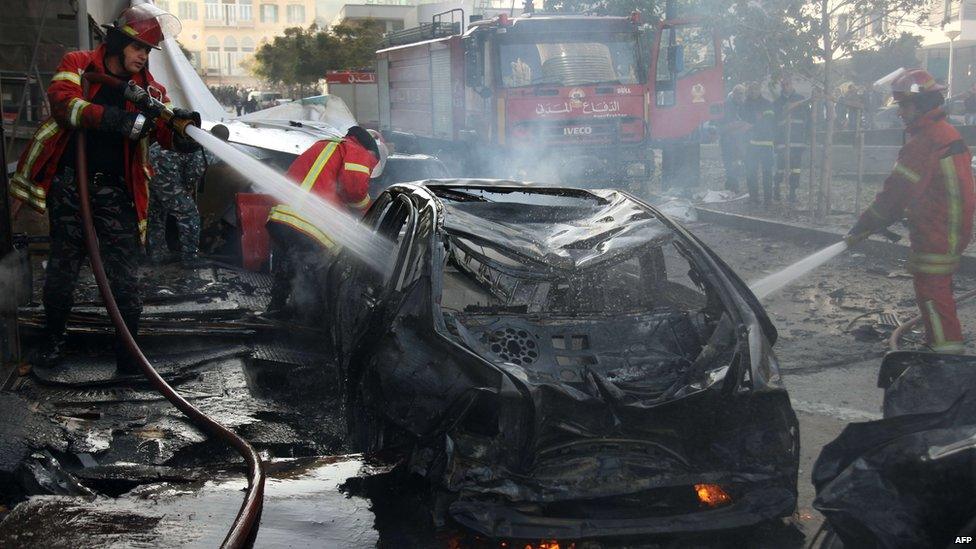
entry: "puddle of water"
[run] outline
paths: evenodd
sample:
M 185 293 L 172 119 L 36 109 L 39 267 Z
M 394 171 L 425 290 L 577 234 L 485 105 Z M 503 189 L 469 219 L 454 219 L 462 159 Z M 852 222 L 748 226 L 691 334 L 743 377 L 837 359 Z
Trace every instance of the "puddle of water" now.
M 555 540 L 491 540 L 452 526 L 437 529 L 432 526 L 428 486 L 421 481 L 404 481 L 384 468 L 368 465 L 357 455 L 302 460 L 271 462 L 260 528 L 254 546 L 258 548 L 384 547 L 477 548 L 586 549 L 660 547 L 660 543 L 645 539 L 590 541 Z M 17 541 L 29 540 L 31 546 L 98 547 L 191 547 L 210 548 L 219 546 L 239 506 L 245 483 L 231 472 L 204 482 L 185 484 L 158 484 L 141 486 L 116 499 L 102 498 L 90 504 L 78 498 L 35 498 L 19 507 L 0 530 L 0 547 L 18 545 Z M 714 539 L 697 538 L 688 542 L 668 543 L 667 547 L 723 547 L 740 545 L 735 540 L 751 545 L 740 533 L 722 535 L 718 546 Z M 802 535 L 798 545 L 775 530 L 768 538 L 777 547 L 802 547 Z

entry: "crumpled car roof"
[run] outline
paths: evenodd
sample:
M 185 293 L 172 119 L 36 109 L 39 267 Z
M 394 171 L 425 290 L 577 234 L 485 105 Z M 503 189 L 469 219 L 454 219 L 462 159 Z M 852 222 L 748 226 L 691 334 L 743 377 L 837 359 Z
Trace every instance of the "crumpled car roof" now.
M 502 181 L 488 186 L 484 180 L 427 181 L 427 186 L 440 198 L 444 208 L 444 228 L 449 232 L 549 267 L 567 271 L 583 270 L 612 259 L 621 257 L 652 242 L 665 243 L 672 237 L 671 231 L 636 201 L 615 190 L 584 190 L 518 186 Z

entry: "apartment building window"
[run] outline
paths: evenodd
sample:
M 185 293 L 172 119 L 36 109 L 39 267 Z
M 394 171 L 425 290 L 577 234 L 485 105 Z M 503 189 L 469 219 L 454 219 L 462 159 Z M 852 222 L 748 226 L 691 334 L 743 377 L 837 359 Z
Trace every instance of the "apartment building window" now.
M 249 37 L 244 37 L 241 41 L 241 48 L 242 58 L 248 57 L 253 54 L 255 49 L 254 45 L 254 41 Z
M 946 17 L 946 22 L 951 22 L 955 21 L 959 19 L 959 13 L 962 1 L 960 0 L 947 0 L 945 9 Z
M 238 4 L 239 16 L 239 20 L 248 22 L 252 20 L 252 0 L 239 0 Z
M 178 3 L 179 18 L 183 20 L 194 20 L 198 19 L 198 14 L 196 2 L 182 1 Z
M 213 74 L 219 74 L 221 65 L 220 54 L 220 41 L 214 36 L 212 36 L 207 38 L 206 44 L 208 57 L 207 66 L 207 72 Z
M 223 74 L 232 75 L 237 73 L 238 57 L 238 49 L 236 39 L 232 36 L 227 36 L 224 40 L 223 47 L 224 59 Z
M 267 23 L 278 23 L 278 6 L 271 4 L 261 4 L 261 21 Z
M 157 0 L 155 3 L 158 8 L 165 11 L 170 12 L 169 5 L 169 1 L 167 0 Z
M 190 61 L 193 67 L 197 69 L 201 68 L 201 51 L 189 51 L 190 55 Z
M 287 23 L 304 23 L 305 19 L 305 9 L 304 5 L 297 5 L 291 4 L 286 6 L 287 12 Z
M 222 19 L 221 12 L 221 6 L 219 2 L 213 1 L 214 2 L 208 1 L 205 4 L 205 11 L 206 19 L 212 21 L 219 21 Z

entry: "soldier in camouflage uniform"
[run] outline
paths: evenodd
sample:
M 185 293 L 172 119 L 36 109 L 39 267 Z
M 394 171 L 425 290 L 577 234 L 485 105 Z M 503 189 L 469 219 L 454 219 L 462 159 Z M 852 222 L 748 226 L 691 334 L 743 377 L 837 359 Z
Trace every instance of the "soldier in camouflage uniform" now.
M 178 230 L 180 249 L 180 260 L 186 263 L 192 263 L 196 258 L 198 252 L 201 226 L 200 215 L 194 198 L 197 184 L 204 175 L 207 163 L 202 150 L 186 153 L 162 149 L 158 144 L 152 144 L 149 153 L 150 161 L 155 171 L 149 198 L 149 211 L 147 235 L 147 243 L 150 260 L 154 262 L 163 262 L 168 255 L 166 236 L 166 224 L 168 216 L 173 216 Z
M 89 185 L 93 220 L 105 269 L 122 316 L 137 316 L 142 308 L 137 275 L 138 255 L 134 253 L 118 253 L 118 250 L 133 251 L 140 247 L 136 210 L 123 178 L 99 173 L 93 175 Z M 87 259 L 82 220 L 80 214 L 80 200 L 73 167 L 66 167 L 53 178 L 47 200 L 51 230 L 51 244 L 43 293 L 45 308 L 50 316 L 63 315 L 59 322 L 65 321 L 73 300 L 73 292 L 82 262 Z

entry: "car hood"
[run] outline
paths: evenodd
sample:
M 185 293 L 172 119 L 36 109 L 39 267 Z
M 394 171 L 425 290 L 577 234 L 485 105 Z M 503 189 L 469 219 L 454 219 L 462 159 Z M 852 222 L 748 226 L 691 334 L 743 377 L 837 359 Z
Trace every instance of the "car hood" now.
M 452 234 L 483 243 L 520 259 L 559 270 L 570 271 L 586 269 L 607 261 L 627 257 L 628 253 L 653 241 L 664 242 L 671 238 L 671 231 L 631 199 L 614 190 L 592 190 L 554 189 L 550 192 L 541 192 L 538 188 L 529 193 L 513 188 L 486 188 L 479 190 L 468 186 L 462 189 L 449 186 L 436 186 L 433 190 L 442 200 L 444 207 L 444 228 Z M 501 194 L 521 194 L 520 200 L 509 202 L 496 198 Z M 484 200 L 479 194 L 494 194 L 493 201 Z

